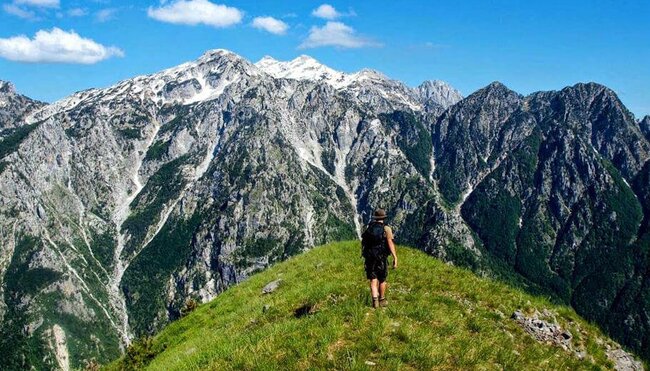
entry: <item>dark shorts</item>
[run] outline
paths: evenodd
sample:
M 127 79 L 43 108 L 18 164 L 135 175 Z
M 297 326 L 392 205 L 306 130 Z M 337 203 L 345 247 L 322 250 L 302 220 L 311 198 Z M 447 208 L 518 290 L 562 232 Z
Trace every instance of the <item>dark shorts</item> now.
M 388 263 L 386 258 L 377 260 L 371 259 L 366 259 L 365 264 L 365 270 L 367 279 L 371 280 L 372 279 L 377 279 L 381 282 L 385 282 L 388 275 Z

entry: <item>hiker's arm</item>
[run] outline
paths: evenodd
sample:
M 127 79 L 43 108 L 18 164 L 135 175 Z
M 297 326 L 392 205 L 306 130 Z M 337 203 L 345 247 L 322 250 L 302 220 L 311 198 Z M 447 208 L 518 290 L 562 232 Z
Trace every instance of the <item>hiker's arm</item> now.
M 391 254 L 393 258 L 393 268 L 397 268 L 397 263 L 398 259 L 397 258 L 396 249 L 392 239 L 388 238 L 390 239 L 387 239 L 388 243 L 388 247 L 389 247 Z

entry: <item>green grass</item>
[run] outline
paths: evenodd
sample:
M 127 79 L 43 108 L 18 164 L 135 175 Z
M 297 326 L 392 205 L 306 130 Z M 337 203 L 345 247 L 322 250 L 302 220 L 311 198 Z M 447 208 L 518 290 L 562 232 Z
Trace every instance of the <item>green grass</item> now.
M 478 277 L 467 270 L 447 265 L 417 250 L 398 246 L 401 267 L 389 273 L 388 308 L 372 310 L 360 256 L 359 241 L 328 244 L 278 264 L 219 295 L 216 299 L 200 307 L 186 317 L 170 324 L 151 340 L 141 342 L 133 349 L 142 349 L 135 356 L 140 359 L 152 359 L 148 366 L 150 370 L 307 369 L 368 369 L 366 361 L 375 362 L 375 369 L 606 369 L 612 367 L 595 338 L 605 338 L 596 328 L 583 320 L 570 308 L 552 304 L 544 298 L 532 296 L 502 283 Z M 558 347 L 538 342 L 524 332 L 509 316 L 518 308 L 528 312 L 545 308 L 555 311 L 560 324 L 571 331 L 589 354 L 584 361 Z M 272 294 L 262 295 L 261 288 L 275 279 L 282 279 L 281 286 Z M 296 318 L 294 311 L 307 304 L 313 307 L 311 314 Z M 108 365 L 109 370 L 126 368 L 123 359 Z

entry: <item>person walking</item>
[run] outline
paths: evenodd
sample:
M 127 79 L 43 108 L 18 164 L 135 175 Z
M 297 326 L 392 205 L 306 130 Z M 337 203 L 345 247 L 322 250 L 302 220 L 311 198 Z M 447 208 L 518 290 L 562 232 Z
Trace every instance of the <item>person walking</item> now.
M 393 242 L 393 233 L 391 228 L 385 224 L 386 214 L 384 210 L 379 208 L 374 211 L 371 221 L 362 235 L 362 255 L 364 259 L 366 276 L 369 281 L 373 308 L 383 307 L 387 306 L 386 294 L 387 284 L 386 280 L 388 275 L 388 256 L 392 254 L 393 262 L 393 269 L 397 268 L 398 261 L 395 246 Z

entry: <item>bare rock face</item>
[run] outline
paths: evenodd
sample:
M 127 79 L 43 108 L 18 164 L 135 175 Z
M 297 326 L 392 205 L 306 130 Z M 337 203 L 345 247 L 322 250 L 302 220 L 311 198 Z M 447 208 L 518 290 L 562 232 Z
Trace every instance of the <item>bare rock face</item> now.
M 650 139 L 650 115 L 646 115 L 640 122 L 639 125 L 641 130 L 649 141 Z
M 48 106 L 28 101 L 3 82 L 0 88 L 0 106 L 0 130 L 8 135 L 0 143 L 0 340 L 0 353 L 18 356 L 4 358 L 6 368 L 53 368 L 58 361 L 50 346 L 54 324 L 64 330 L 71 368 L 83 366 L 84 357 L 104 362 L 117 356 L 134 337 L 152 333 L 179 316 L 188 297 L 209 300 L 260 269 L 328 241 L 357 238 L 375 206 L 386 208 L 398 242 L 415 245 L 435 256 L 489 275 L 504 268 L 567 302 L 635 349 L 649 349 L 647 252 L 650 199 L 649 144 L 638 124 L 610 90 L 596 84 L 581 84 L 555 92 L 538 93 L 525 97 L 496 82 L 462 100 L 459 93 L 444 83 L 428 82 L 415 90 L 370 69 L 353 74 L 339 73 L 305 56 L 287 63 L 266 59 L 254 64 L 226 50 L 213 50 L 194 61 L 154 74 L 130 79 L 108 88 L 82 91 Z
M 625 351 L 619 347 L 609 347 L 607 353 L 608 358 L 613 362 L 616 370 L 623 371 L 644 371 L 643 363 L 636 359 L 629 353 Z
M 279 288 L 282 281 L 283 280 L 280 279 L 270 282 L 262 288 L 262 293 L 265 294 L 269 294 L 275 291 Z
M 44 103 L 33 100 L 20 94 L 16 93 L 15 88 L 10 82 L 0 80 L 0 139 L 4 137 L 8 133 L 10 129 L 13 129 L 24 124 L 24 118 L 31 112 L 43 106 Z
M 560 347 L 565 350 L 574 350 L 574 347 L 572 343 L 573 336 L 570 331 L 564 330 L 561 326 L 556 323 L 542 319 L 541 313 L 537 312 L 531 316 L 527 316 L 520 311 L 515 311 L 512 316 L 512 317 L 523 329 L 537 340 L 544 343 L 551 343 Z
M 439 107 L 443 109 L 443 110 L 459 102 L 463 97 L 460 92 L 444 81 L 434 80 L 426 81 L 417 87 L 416 90 L 423 105 L 429 110 L 433 110 Z
M 566 351 L 574 353 L 576 357 L 583 358 L 586 353 L 583 344 L 575 344 L 571 332 L 561 327 L 557 322 L 555 318 L 555 314 L 543 309 L 541 313 L 536 310 L 531 315 L 527 315 L 521 311 L 515 311 L 511 317 L 519 325 L 530 335 L 539 342 L 550 344 L 560 347 Z M 607 357 L 614 363 L 614 369 L 621 371 L 643 371 L 643 364 L 631 354 L 622 349 L 620 345 L 614 342 L 598 339 L 599 344 L 605 348 Z

